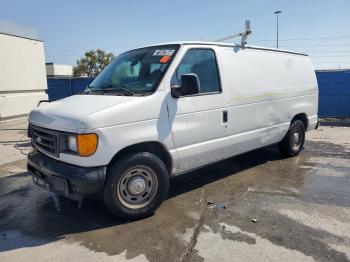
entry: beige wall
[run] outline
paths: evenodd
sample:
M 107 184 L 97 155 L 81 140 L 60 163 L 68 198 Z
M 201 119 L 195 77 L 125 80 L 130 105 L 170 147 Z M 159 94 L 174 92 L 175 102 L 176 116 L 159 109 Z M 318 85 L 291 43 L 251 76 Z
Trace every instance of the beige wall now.
M 27 39 L 19 37 L 6 35 L 0 33 L 0 116 L 0 120 L 4 118 L 13 117 L 19 115 L 27 114 L 35 107 L 39 100 L 47 99 L 45 92 L 47 88 L 44 51 L 44 43 L 40 41 Z
M 62 64 L 46 64 L 46 72 L 47 76 L 72 76 L 73 72 L 73 67 L 72 65 Z

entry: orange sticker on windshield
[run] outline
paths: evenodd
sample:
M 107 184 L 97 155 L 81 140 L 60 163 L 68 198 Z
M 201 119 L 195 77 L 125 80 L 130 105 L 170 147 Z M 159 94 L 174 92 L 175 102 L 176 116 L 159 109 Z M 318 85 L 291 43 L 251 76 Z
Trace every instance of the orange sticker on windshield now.
M 166 63 L 170 60 L 170 56 L 163 56 L 160 60 L 161 63 Z

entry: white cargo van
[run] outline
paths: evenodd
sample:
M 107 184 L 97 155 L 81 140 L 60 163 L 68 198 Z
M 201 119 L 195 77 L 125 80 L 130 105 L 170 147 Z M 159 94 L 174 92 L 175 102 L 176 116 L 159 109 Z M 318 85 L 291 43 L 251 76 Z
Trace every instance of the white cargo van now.
M 307 55 L 293 52 L 257 47 L 226 44 L 214 42 L 177 42 L 146 47 L 129 51 L 120 55 L 103 70 L 83 93 L 40 106 L 31 112 L 29 118 L 29 132 L 35 149 L 28 157 L 28 170 L 32 172 L 35 183 L 66 197 L 80 201 L 87 195 L 99 192 L 108 209 L 117 216 L 136 218 L 150 214 L 158 208 L 167 195 L 170 177 L 255 149 L 277 143 L 282 154 L 289 157 L 297 155 L 303 147 L 306 131 L 316 128 L 318 121 L 318 89 L 314 70 Z

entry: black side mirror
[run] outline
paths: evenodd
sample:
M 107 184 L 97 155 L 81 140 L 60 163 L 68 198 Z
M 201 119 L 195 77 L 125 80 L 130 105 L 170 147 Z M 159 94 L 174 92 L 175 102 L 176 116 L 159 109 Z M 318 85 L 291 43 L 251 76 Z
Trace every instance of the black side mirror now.
M 188 74 L 183 74 L 181 77 L 181 86 L 172 86 L 171 89 L 171 93 L 173 97 L 177 98 L 181 96 L 192 95 L 200 94 L 199 93 L 200 87 L 199 77 L 195 74 L 192 73 Z

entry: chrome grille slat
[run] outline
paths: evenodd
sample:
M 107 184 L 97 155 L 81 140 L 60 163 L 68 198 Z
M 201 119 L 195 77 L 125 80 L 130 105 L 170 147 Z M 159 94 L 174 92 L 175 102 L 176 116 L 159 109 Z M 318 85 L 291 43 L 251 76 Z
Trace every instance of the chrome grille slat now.
M 35 141 L 36 144 L 40 144 L 39 145 L 49 149 L 50 152 L 51 150 L 52 149 L 54 145 L 50 145 L 37 141 Z
M 46 140 L 53 141 L 55 140 L 51 137 L 46 136 L 41 134 L 35 133 L 35 135 L 40 137 Z
M 58 157 L 59 153 L 59 149 L 58 147 L 59 143 L 58 138 L 59 140 L 59 135 L 58 131 L 56 131 L 32 125 L 30 125 L 30 131 L 32 138 L 33 145 L 39 149 L 44 151 L 57 157 Z
M 45 145 L 45 146 L 49 145 L 54 146 L 54 140 L 50 140 L 43 138 L 41 138 L 40 136 L 35 135 L 34 135 L 36 139 L 36 141 L 34 142 L 41 144 Z M 41 139 L 41 141 L 38 141 L 38 138 L 40 137 Z

